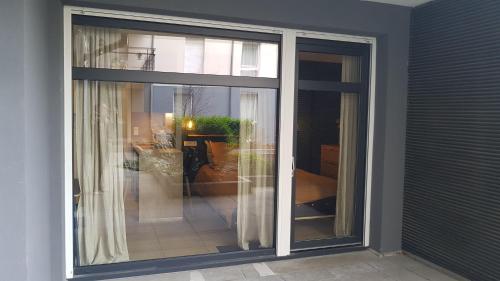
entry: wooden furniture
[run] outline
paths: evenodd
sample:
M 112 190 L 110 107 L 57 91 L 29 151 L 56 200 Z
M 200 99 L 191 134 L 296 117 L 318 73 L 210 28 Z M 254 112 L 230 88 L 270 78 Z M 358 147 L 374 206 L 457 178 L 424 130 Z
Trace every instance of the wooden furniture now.
M 183 155 L 181 151 L 175 148 L 159 149 L 144 145 L 135 145 L 133 150 L 137 153 L 139 160 L 139 178 L 138 182 L 139 198 L 138 202 L 139 210 L 139 222 L 151 222 L 181 220 L 183 216 Z
M 339 159 L 339 145 L 321 145 L 321 151 L 320 174 L 337 180 L 338 177 Z

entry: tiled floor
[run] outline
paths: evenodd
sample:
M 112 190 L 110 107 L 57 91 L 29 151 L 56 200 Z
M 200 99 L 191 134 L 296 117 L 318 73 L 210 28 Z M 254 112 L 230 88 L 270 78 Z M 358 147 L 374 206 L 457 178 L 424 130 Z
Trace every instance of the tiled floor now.
M 149 223 L 139 223 L 137 198 L 130 193 L 127 193 L 125 203 L 127 241 L 130 260 L 134 261 L 203 254 L 218 253 L 221 246 L 230 249 L 238 249 L 236 229 L 230 228 L 222 217 L 202 197 L 194 196 L 190 199 L 186 198 L 184 205 L 184 218 L 180 221 Z M 298 221 L 295 226 L 295 237 L 298 241 L 328 238 L 333 237 L 334 222 L 332 218 L 318 219 Z
M 133 260 L 145 260 L 181 256 L 185 256 L 201 254 L 218 253 L 217 246 L 230 246 L 237 247 L 236 229 L 229 229 L 227 225 L 224 221 L 202 198 L 193 196 L 185 205 L 184 216 L 184 220 L 180 221 L 163 222 L 155 223 L 139 223 L 138 218 L 138 209 L 137 202 L 133 197 L 129 197 L 126 201 L 127 241 L 130 259 Z
M 399 255 L 381 258 L 369 251 L 306 258 L 242 265 L 164 274 L 116 279 L 118 281 L 259 281 L 362 281 L 452 281 L 456 279 L 411 258 L 403 255 Z
M 225 246 L 229 249 L 237 249 L 238 245 L 235 228 L 229 228 L 225 221 L 202 197 L 194 196 L 190 199 L 185 198 L 184 211 L 184 219 L 180 221 L 149 223 L 139 223 L 137 198 L 130 193 L 127 193 L 125 203 L 127 241 L 130 260 L 146 260 L 171 257 L 202 254 L 219 253 L 218 247 Z M 329 238 L 333 237 L 333 228 L 334 222 L 332 218 L 318 219 L 298 221 L 295 226 L 295 237 L 297 241 Z
M 308 240 L 323 239 L 334 238 L 334 218 L 316 218 L 318 219 L 304 220 L 299 220 L 295 222 L 294 229 L 295 233 L 294 238 L 295 236 L 296 241 L 303 241 Z

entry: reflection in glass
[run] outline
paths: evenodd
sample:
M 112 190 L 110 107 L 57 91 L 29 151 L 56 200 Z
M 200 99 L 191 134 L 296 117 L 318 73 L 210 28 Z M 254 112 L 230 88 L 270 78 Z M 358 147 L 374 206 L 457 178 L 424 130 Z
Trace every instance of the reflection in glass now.
M 309 80 L 335 82 L 345 82 L 356 83 L 361 81 L 360 69 L 361 65 L 361 58 L 356 56 L 339 55 L 335 54 L 306 52 L 299 52 L 299 80 Z
M 278 44 L 230 39 L 209 38 L 200 36 L 162 33 L 75 25 L 73 29 L 73 42 L 74 48 L 73 67 L 84 67 L 120 69 L 169 72 L 242 76 L 277 78 L 278 62 Z
M 81 265 L 89 265 L 193 255 L 229 252 L 273 247 L 276 140 L 276 89 L 263 89 L 83 81 L 73 81 L 73 141 L 75 190 L 77 196 L 75 201 L 77 237 L 77 259 Z
M 303 241 L 348 237 L 353 235 L 355 212 L 354 208 L 356 184 L 355 179 L 356 166 L 359 105 L 358 94 L 352 93 L 343 93 L 332 91 L 313 91 L 299 90 L 298 95 L 296 138 L 295 203 L 294 226 L 294 241 Z M 299 58 L 301 62 L 299 70 L 299 79 L 322 81 L 336 81 L 350 83 L 359 82 L 361 78 L 360 69 L 360 61 L 359 57 L 339 56 L 330 54 L 300 53 Z

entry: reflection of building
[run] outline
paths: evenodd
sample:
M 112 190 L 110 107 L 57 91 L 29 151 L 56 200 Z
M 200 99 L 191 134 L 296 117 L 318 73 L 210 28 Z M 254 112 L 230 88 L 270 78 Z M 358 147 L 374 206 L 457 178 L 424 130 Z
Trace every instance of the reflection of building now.
M 260 77 L 276 77 L 278 67 L 276 58 L 278 53 L 278 48 L 276 44 L 235 40 L 173 35 L 138 33 L 128 32 L 122 34 L 121 42 L 126 42 L 126 46 L 120 47 L 120 52 L 128 56 L 120 61 L 125 61 L 126 65 L 120 68 L 154 71 L 243 76 Z M 180 87 L 158 84 L 152 84 L 150 88 L 139 91 L 141 106 L 134 112 L 147 112 L 150 117 L 150 123 L 149 127 L 153 130 L 161 125 L 165 113 L 172 114 L 176 116 L 228 116 L 234 118 L 240 118 L 240 94 L 264 95 L 273 99 L 268 105 L 275 104 L 275 96 L 267 95 L 268 89 L 252 89 L 221 87 L 196 87 L 188 86 Z M 125 41 L 122 37 L 127 36 Z
M 189 73 L 262 77 L 276 77 L 277 71 L 277 63 L 276 56 L 278 52 L 278 48 L 276 44 L 249 42 L 237 40 L 165 35 L 128 33 L 125 47 L 127 55 L 127 69 L 133 69 Z
M 135 127 L 149 128 L 153 130 L 163 127 L 166 122 L 172 122 L 165 119 L 165 115 L 178 117 L 181 116 L 225 116 L 238 119 L 241 117 L 240 107 L 249 104 L 241 101 L 241 96 L 254 95 L 258 104 L 257 110 L 265 112 L 274 112 L 277 99 L 272 89 L 256 89 L 221 87 L 214 87 L 178 86 L 172 85 L 154 84 L 141 86 L 134 84 L 130 88 L 130 93 L 123 97 L 126 99 L 131 98 L 132 118 L 133 124 L 131 130 Z M 267 142 L 271 144 L 274 140 L 274 129 L 267 137 Z M 136 141 L 138 142 L 143 135 L 143 130 L 137 134 Z M 149 141 L 150 138 L 140 140 L 143 141 Z
M 136 69 L 148 71 L 153 71 L 155 68 L 154 64 L 155 62 L 155 49 L 148 47 L 138 47 L 128 46 L 126 52 L 124 53 L 127 57 L 127 66 L 133 66 L 133 69 Z

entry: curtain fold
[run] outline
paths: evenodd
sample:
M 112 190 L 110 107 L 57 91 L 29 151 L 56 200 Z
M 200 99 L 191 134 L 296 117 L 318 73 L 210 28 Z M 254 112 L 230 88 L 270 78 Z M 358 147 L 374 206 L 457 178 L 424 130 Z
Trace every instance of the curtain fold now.
M 338 238 L 352 235 L 354 221 L 355 181 L 355 177 L 357 150 L 358 112 L 358 94 L 350 93 L 341 93 L 340 123 L 340 133 L 339 138 L 340 142 L 339 163 L 339 168 L 337 184 L 336 214 L 335 225 L 335 234 Z M 359 82 L 361 77 L 360 58 L 358 57 L 344 56 L 342 66 L 342 82 Z
M 73 92 L 74 120 L 74 175 L 80 184 L 81 194 L 77 210 L 78 240 L 79 261 L 80 265 L 88 265 L 127 261 L 129 260 L 126 236 L 124 203 L 123 144 L 123 132 L 122 91 L 119 85 L 113 82 L 81 81 L 75 81 Z M 121 34 L 107 29 L 90 27 L 75 28 L 74 51 L 74 64 L 78 66 L 110 68 L 119 61 L 118 53 L 113 51 L 120 47 Z
M 274 95 L 264 92 L 242 93 L 240 97 L 240 152 L 238 162 L 238 171 L 239 175 L 238 188 L 237 227 L 238 244 L 242 249 L 249 250 L 253 242 L 257 247 L 268 248 L 273 246 L 274 194 L 274 157 L 275 119 L 273 106 L 275 105 Z

